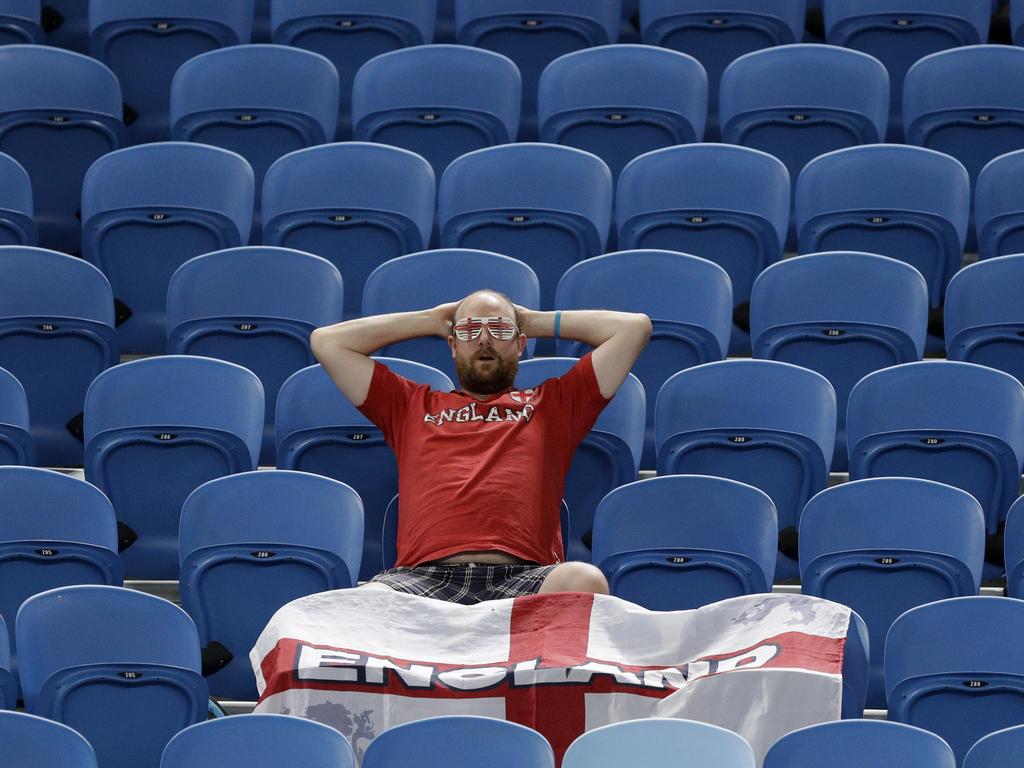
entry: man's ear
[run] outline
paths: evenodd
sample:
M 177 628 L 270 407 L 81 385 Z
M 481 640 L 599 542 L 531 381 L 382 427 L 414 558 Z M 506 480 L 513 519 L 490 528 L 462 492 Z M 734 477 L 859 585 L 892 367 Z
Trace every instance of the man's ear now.
M 455 340 L 454 336 L 450 335 L 447 337 L 447 341 L 450 348 L 453 360 L 456 356 L 455 347 Z
M 524 334 L 520 334 L 517 339 L 518 357 L 521 358 L 524 352 L 527 341 L 527 336 Z

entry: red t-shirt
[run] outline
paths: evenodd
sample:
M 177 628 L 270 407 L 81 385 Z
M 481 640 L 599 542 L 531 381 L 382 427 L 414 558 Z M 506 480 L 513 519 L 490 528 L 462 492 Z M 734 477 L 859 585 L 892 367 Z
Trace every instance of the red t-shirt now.
M 414 566 L 463 552 L 498 550 L 527 561 L 548 565 L 562 560 L 560 509 L 565 477 L 575 450 L 609 401 L 601 395 L 589 353 L 563 376 L 545 381 L 535 389 L 510 390 L 480 401 L 462 392 L 439 392 L 399 376 L 377 361 L 367 397 L 359 410 L 380 428 L 397 457 L 400 497 L 397 566 Z

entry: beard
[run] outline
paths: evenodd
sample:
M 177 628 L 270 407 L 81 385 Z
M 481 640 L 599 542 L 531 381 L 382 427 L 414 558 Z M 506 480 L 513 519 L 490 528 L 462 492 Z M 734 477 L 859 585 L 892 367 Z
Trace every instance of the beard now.
M 512 387 L 518 371 L 518 357 L 514 355 L 502 356 L 491 350 L 480 350 L 469 358 L 455 357 L 456 371 L 460 385 L 463 390 L 477 394 L 489 395 L 501 392 Z M 488 355 L 494 359 L 494 364 L 488 371 L 482 371 L 476 368 L 476 362 L 482 355 Z

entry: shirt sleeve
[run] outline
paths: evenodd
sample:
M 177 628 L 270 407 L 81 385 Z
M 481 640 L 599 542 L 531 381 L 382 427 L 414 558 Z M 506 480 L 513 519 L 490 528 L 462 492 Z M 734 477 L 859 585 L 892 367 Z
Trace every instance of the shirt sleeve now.
M 591 429 L 602 411 L 610 401 L 601 394 L 589 351 L 565 374 L 556 380 L 558 397 L 562 404 L 563 412 L 569 414 L 570 422 L 571 446 L 573 450 L 586 436 Z
M 381 430 L 387 443 L 394 449 L 414 393 L 419 386 L 414 382 L 396 374 L 385 365 L 375 359 L 373 373 L 366 399 L 357 409 Z

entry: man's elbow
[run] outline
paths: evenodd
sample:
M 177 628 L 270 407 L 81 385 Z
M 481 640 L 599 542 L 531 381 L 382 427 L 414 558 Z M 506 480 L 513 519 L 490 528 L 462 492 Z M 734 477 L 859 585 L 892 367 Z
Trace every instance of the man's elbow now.
M 648 315 L 643 313 L 634 313 L 632 317 L 632 322 L 636 329 L 636 333 L 642 344 L 646 345 L 652 334 L 653 329 L 652 322 Z
M 312 331 L 310 338 L 310 348 L 314 356 L 317 360 L 322 362 L 324 353 L 324 346 L 326 342 L 325 337 L 325 328 L 317 328 Z

